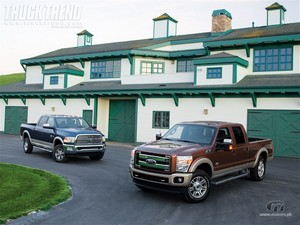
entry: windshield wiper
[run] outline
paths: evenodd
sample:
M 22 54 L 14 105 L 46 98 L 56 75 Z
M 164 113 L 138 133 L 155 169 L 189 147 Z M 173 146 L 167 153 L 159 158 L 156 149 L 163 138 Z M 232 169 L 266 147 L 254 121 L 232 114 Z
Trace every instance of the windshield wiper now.
M 200 143 L 189 140 L 181 139 L 180 139 L 178 141 L 182 142 L 193 143 L 198 144 Z

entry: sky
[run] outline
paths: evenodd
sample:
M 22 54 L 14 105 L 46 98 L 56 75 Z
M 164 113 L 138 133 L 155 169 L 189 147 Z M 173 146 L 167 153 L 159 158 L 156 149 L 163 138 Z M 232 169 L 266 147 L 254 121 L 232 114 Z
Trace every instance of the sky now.
M 24 72 L 20 64 L 20 60 L 42 54 L 62 48 L 71 47 L 75 47 L 77 43 L 77 33 L 85 29 L 93 34 L 93 44 L 98 44 L 131 40 L 145 39 L 153 37 L 153 19 L 165 13 L 178 21 L 177 28 L 177 35 L 205 32 L 211 32 L 211 15 L 214 9 L 225 9 L 231 13 L 232 17 L 232 29 L 251 27 L 253 21 L 256 26 L 262 26 L 266 25 L 267 15 L 265 7 L 268 7 L 276 1 L 287 9 L 285 16 L 285 23 L 289 23 L 300 22 L 300 0 L 178 0 L 58 0 L 1 0 L 0 5 L 0 75 L 20 72 Z

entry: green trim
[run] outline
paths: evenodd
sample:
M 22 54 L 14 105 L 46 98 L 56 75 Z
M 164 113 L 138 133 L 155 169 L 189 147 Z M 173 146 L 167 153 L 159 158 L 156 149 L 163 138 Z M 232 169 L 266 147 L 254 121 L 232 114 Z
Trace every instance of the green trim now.
M 23 104 L 26 105 L 26 98 L 22 97 L 24 96 L 19 96 Z
M 138 96 L 141 101 L 143 106 L 147 105 L 146 104 L 146 101 L 144 96 L 142 94 L 138 94 Z
M 93 123 L 96 125 L 97 125 L 98 111 L 98 97 L 94 97 L 94 113 L 93 117 L 94 115 L 93 119 Z
M 206 59 L 204 58 L 202 59 L 200 58 L 193 60 L 194 65 L 206 65 L 223 64 L 231 64 L 236 63 L 246 68 L 247 68 L 249 63 L 245 60 L 239 57 L 235 56 L 231 57 L 213 58 Z
M 83 97 L 85 100 L 88 106 L 90 106 L 90 97 L 88 97 L 85 95 L 83 95 Z
M 210 99 L 212 107 L 215 107 L 215 97 L 212 92 L 208 92 L 208 95 Z
M 136 98 L 135 103 L 135 119 L 134 134 L 134 141 L 136 144 L 137 140 L 137 136 L 138 124 L 138 102 Z
M 23 67 L 24 72 L 26 72 L 26 68 L 27 70 L 26 66 L 26 64 L 22 63 L 21 63 L 22 69 Z
M 44 65 L 41 63 L 39 63 L 40 66 L 43 71 L 45 69 L 45 65 Z
M 2 98 L 4 101 L 7 106 L 8 104 L 8 98 L 3 98 L 2 96 Z
M 176 94 L 171 94 L 174 101 L 176 107 L 178 107 L 179 103 L 179 99 L 177 95 L 176 97 Z
M 44 106 L 46 101 L 45 97 L 43 97 L 39 95 L 40 96 L 38 96 L 41 101 Z
M 233 84 L 237 83 L 237 63 L 233 63 L 233 67 L 232 82 Z
M 236 48 L 239 46 L 243 47 L 247 44 L 258 45 L 264 45 L 267 43 L 275 43 L 279 42 L 284 43 L 288 43 L 299 40 L 300 38 L 300 34 L 293 34 L 291 35 L 274 36 L 268 37 L 258 37 L 239 39 L 232 40 L 216 41 L 208 41 L 203 43 L 203 47 L 214 48 L 222 48 L 232 46 Z
M 85 68 L 85 62 L 81 59 L 79 59 L 80 65 L 81 63 L 82 68 Z
M 249 44 L 245 44 L 246 55 L 249 59 L 250 55 L 250 49 Z
M 66 104 L 67 98 L 62 95 L 59 95 L 59 97 L 65 106 L 66 106 Z
M 64 88 L 67 88 L 68 86 L 68 74 L 64 74 Z
M 65 68 L 61 69 L 50 69 L 42 70 L 43 75 L 61 74 L 67 74 L 71 75 L 80 76 L 82 77 L 84 75 L 84 71 L 80 70 L 76 70 Z
M 253 107 L 256 108 L 257 106 L 257 97 L 254 92 L 251 92 L 250 94 L 251 96 Z

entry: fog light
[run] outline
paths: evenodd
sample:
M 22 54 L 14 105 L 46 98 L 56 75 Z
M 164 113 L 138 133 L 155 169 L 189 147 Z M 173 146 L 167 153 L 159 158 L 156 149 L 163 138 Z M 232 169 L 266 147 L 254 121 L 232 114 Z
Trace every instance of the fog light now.
M 174 183 L 183 183 L 184 182 L 184 178 L 182 177 L 175 177 L 174 179 Z
M 73 151 L 73 148 L 71 147 L 67 147 L 67 151 Z

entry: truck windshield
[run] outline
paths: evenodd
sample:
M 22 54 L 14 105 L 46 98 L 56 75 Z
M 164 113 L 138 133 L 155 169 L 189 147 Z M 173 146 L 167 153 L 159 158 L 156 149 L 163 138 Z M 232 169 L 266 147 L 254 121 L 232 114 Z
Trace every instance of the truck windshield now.
M 80 128 L 85 129 L 90 128 L 90 127 L 85 120 L 81 118 L 71 117 L 61 117 L 59 118 L 55 118 L 55 121 L 58 128 L 74 128 L 78 129 Z
M 201 144 L 202 145 L 209 145 L 213 142 L 216 131 L 216 128 L 203 125 L 193 124 L 177 124 L 168 131 L 162 138 L 163 139 L 178 141 L 188 142 Z

